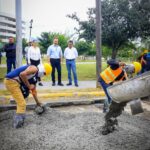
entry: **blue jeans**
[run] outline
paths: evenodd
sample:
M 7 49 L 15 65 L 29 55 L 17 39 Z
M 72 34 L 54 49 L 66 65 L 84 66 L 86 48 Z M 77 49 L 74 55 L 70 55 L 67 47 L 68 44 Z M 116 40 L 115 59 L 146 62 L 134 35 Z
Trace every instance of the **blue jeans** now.
M 106 84 L 104 80 L 100 77 L 100 80 L 99 81 L 107 97 L 107 98 L 104 102 L 104 106 L 103 111 L 105 112 L 109 110 L 109 106 L 112 101 L 112 100 L 107 91 L 107 89 L 110 85 L 111 87 L 111 84 Z
M 7 58 L 7 73 L 11 72 L 12 66 L 13 65 L 14 70 L 16 67 L 16 58 Z
M 66 60 L 66 65 L 68 73 L 68 79 L 70 84 L 72 84 L 71 70 L 72 70 L 74 79 L 74 83 L 77 84 L 78 84 L 77 76 L 76 71 L 76 67 L 75 60 Z

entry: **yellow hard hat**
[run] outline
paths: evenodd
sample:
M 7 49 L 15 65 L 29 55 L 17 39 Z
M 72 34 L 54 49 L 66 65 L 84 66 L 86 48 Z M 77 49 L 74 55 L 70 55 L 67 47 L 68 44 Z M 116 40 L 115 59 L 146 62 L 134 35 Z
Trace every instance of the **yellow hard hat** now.
M 142 68 L 141 64 L 138 62 L 133 62 L 134 68 L 135 68 L 135 72 L 136 74 L 140 72 Z
M 148 53 L 148 50 L 146 48 L 143 52 L 144 54 Z
M 141 51 L 141 56 L 148 53 L 148 50 L 146 49 L 144 50 L 143 51 L 142 53 Z
M 51 74 L 52 70 L 52 68 L 50 64 L 46 63 L 43 64 L 45 71 L 46 75 L 47 75 Z

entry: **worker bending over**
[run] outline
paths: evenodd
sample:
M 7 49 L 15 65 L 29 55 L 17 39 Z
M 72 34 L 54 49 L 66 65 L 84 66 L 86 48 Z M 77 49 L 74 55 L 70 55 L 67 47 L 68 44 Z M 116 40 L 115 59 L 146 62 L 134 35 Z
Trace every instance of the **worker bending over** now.
M 112 100 L 107 91 L 107 88 L 112 85 L 113 85 L 114 82 L 118 81 L 122 81 L 127 79 L 127 75 L 125 70 L 124 68 L 126 64 L 124 62 L 120 62 L 114 59 L 111 59 L 107 61 L 108 66 L 104 71 L 100 73 L 99 81 L 107 97 L 108 98 L 104 101 L 104 105 L 103 112 L 108 112 L 109 110 L 109 105 L 110 105 Z M 140 66 L 135 65 L 134 68 L 134 72 L 136 72 L 136 73 L 140 71 L 138 68 Z M 138 64 L 140 64 L 139 62 Z
M 29 91 L 31 92 L 37 104 L 37 105 L 41 105 L 37 98 L 36 85 L 37 78 L 45 75 L 49 75 L 50 74 L 52 70 L 51 66 L 47 63 L 43 64 L 41 64 L 37 66 L 29 65 L 22 66 L 16 69 L 9 73 L 5 76 L 4 83 L 6 87 L 11 94 L 15 100 L 17 105 L 17 109 L 16 113 L 14 117 L 14 125 L 13 123 L 14 128 L 18 128 L 23 126 L 25 117 L 26 107 L 26 103 L 25 98 L 29 95 Z
M 147 50 L 147 52 L 144 56 L 143 54 L 142 61 L 145 65 L 144 71 L 142 72 L 145 72 L 150 71 L 150 50 Z
M 148 51 L 149 50 L 144 50 L 141 54 L 138 59 L 141 64 L 142 68 L 140 74 L 141 74 L 145 72 L 146 72 L 147 67 L 146 64 L 146 59 L 145 61 Z

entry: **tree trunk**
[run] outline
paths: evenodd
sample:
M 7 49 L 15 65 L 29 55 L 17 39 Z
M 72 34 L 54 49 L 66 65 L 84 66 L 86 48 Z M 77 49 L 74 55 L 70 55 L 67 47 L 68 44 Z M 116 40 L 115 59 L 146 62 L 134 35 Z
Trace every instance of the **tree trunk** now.
M 116 59 L 117 54 L 117 50 L 115 49 L 113 49 L 112 52 L 112 59 Z

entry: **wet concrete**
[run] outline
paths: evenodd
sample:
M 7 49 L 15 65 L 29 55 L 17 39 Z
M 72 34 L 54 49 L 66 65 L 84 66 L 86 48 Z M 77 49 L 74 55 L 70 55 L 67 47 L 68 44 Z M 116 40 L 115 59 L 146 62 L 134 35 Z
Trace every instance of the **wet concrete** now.
M 121 103 L 117 103 L 113 101 L 112 100 L 111 106 L 110 104 L 109 110 L 106 114 L 104 118 L 105 118 L 105 123 L 102 128 L 102 134 L 105 135 L 106 135 L 113 132 L 117 129 L 118 125 L 118 122 L 117 117 L 121 115 L 124 109 L 124 108 L 127 104 L 127 102 Z
M 24 127 L 20 129 L 13 129 L 12 126 L 13 121 L 12 118 L 15 111 L 9 111 L 0 113 L 0 149 L 3 150 L 150 150 L 150 120 L 145 119 L 140 116 L 132 116 L 126 113 L 118 117 L 119 127 L 114 132 L 109 134 L 105 136 L 101 134 L 102 126 L 104 123 L 104 114 L 97 108 L 93 108 L 96 106 L 85 106 L 89 109 L 85 109 L 85 107 L 71 107 L 52 109 L 48 109 L 43 115 L 39 116 L 31 111 L 27 113 L 27 117 L 25 121 Z

